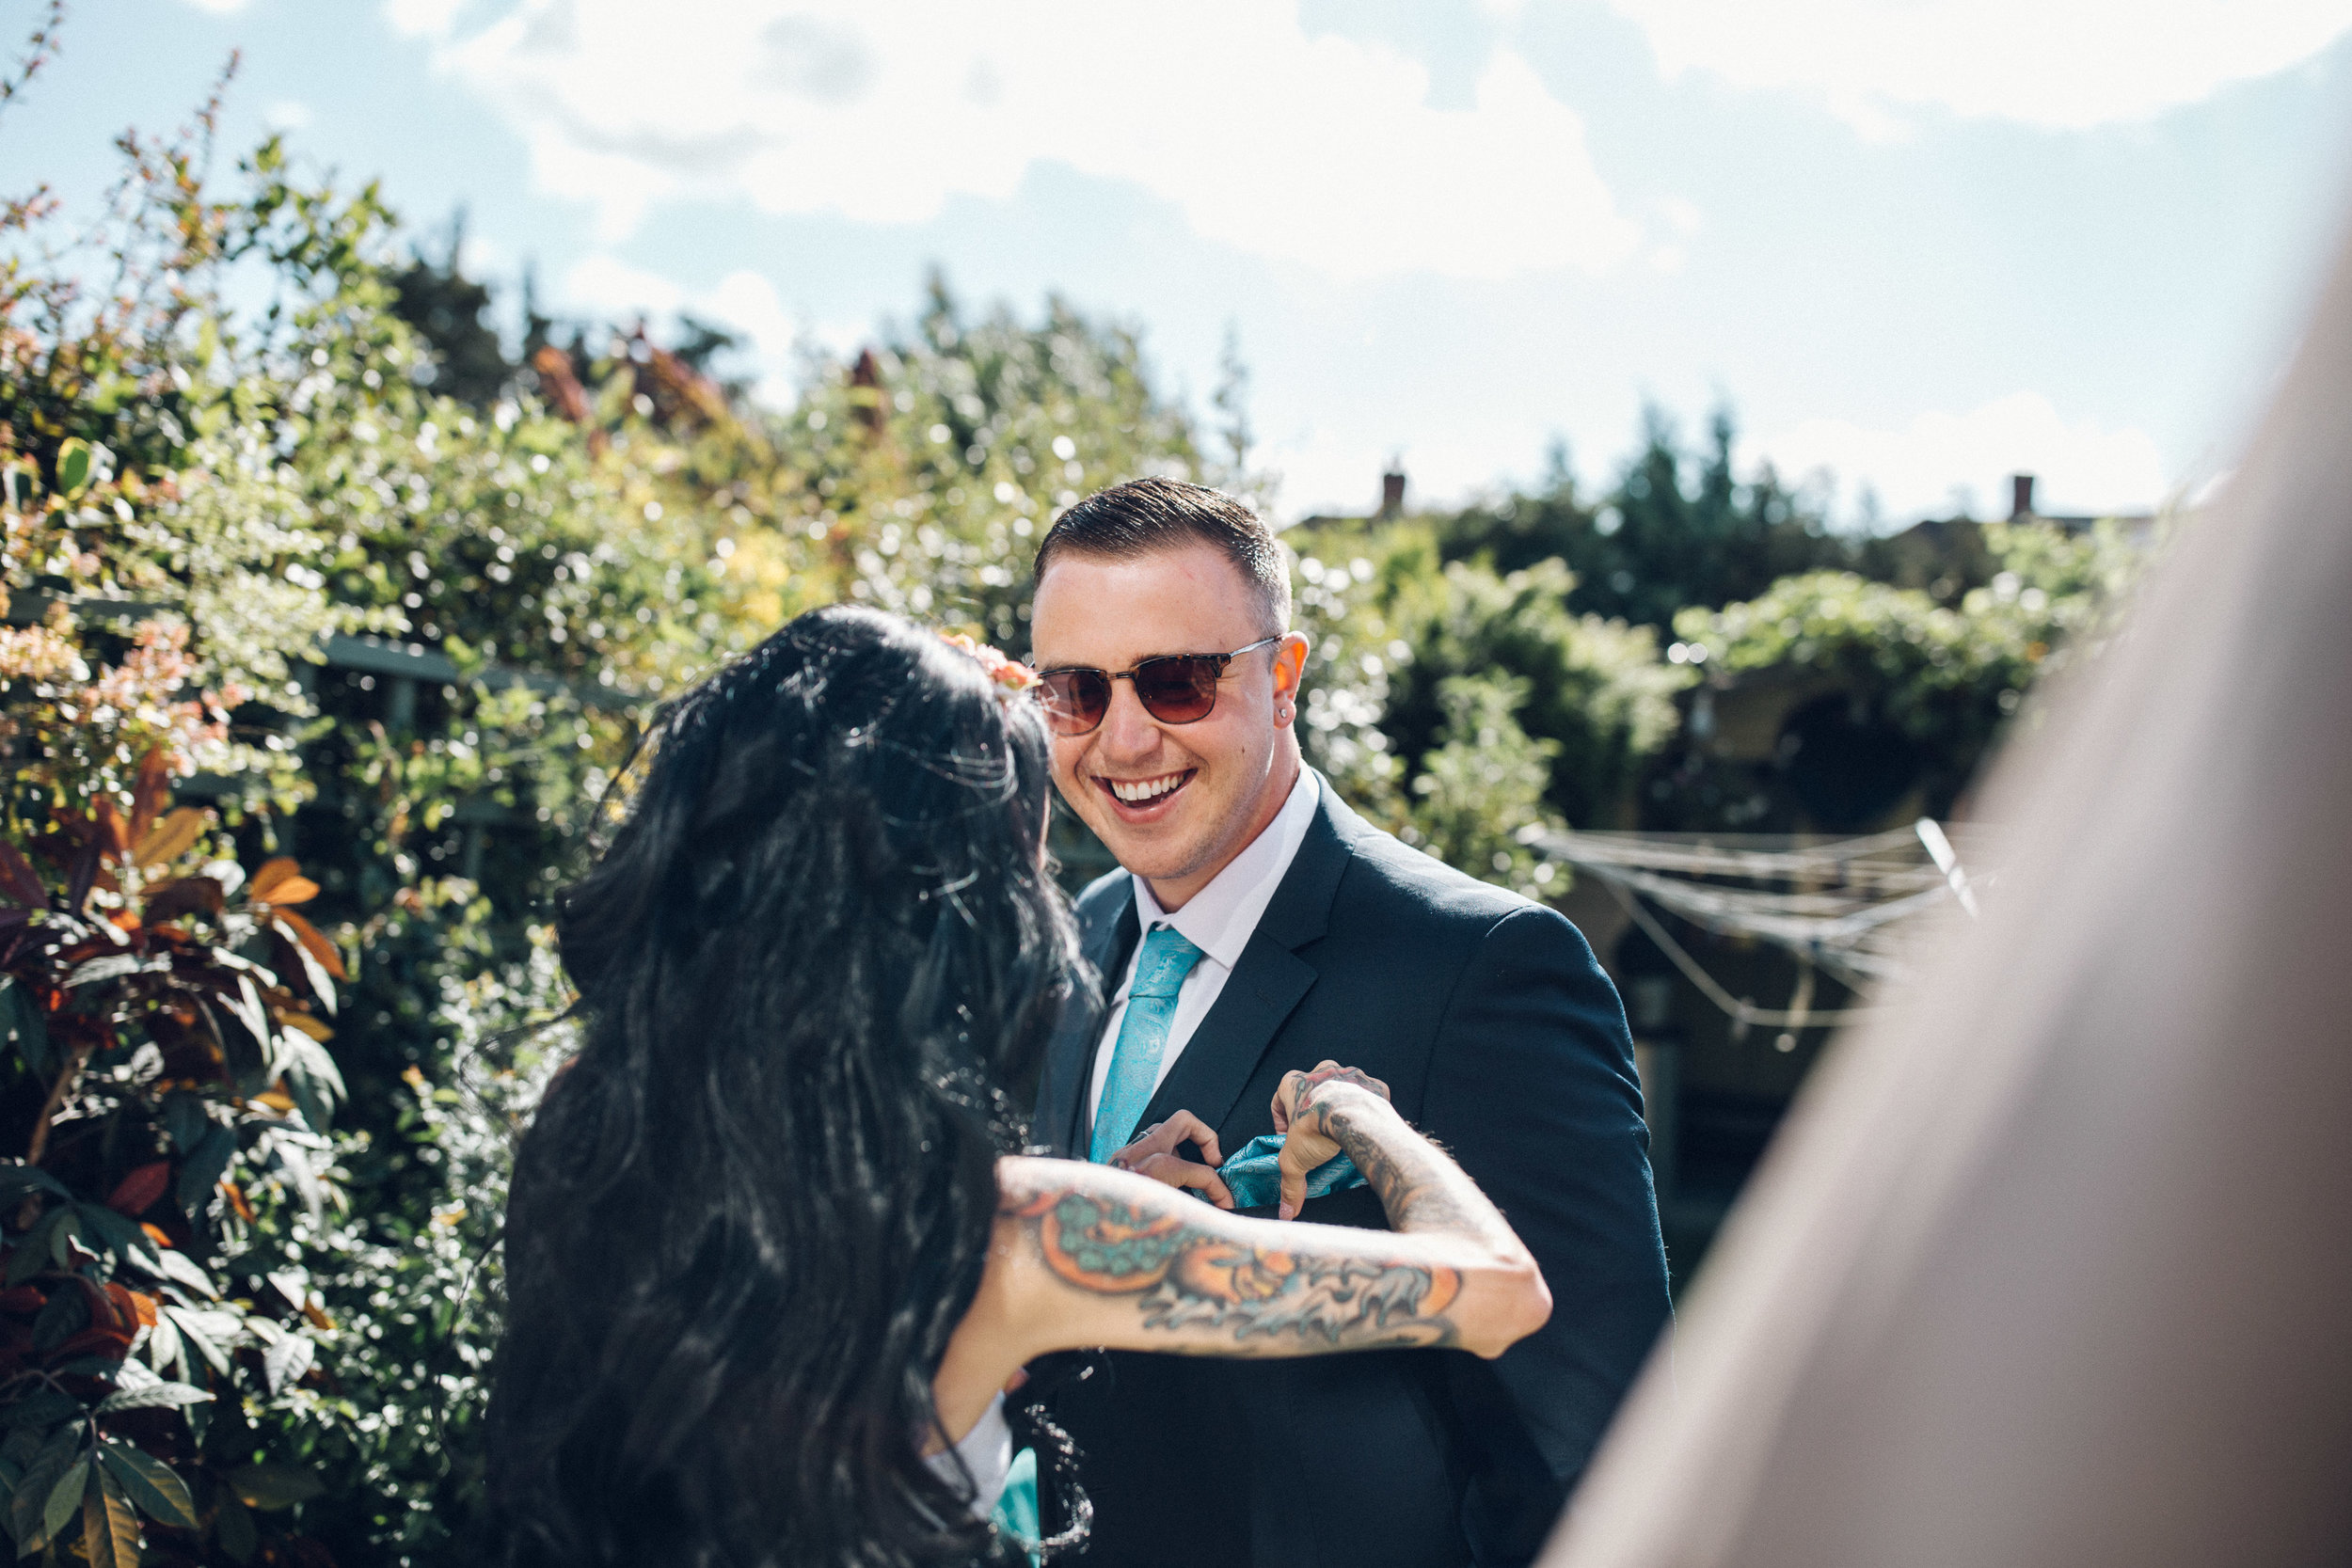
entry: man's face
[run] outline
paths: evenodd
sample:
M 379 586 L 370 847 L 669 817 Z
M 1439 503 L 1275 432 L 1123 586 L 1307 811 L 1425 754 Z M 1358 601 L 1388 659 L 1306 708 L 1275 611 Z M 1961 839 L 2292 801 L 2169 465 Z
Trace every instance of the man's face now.
M 1114 681 L 1108 711 L 1095 731 L 1054 740 L 1054 772 L 1064 797 L 1129 870 L 1147 879 L 1165 907 L 1177 908 L 1221 870 L 1276 816 L 1296 774 L 1295 748 L 1288 735 L 1307 648 L 1305 638 L 1293 633 L 1279 644 L 1243 655 L 1227 667 L 1212 713 L 1192 723 L 1169 724 L 1148 714 L 1128 680 Z M 1266 636 L 1264 614 L 1249 579 L 1213 546 L 1189 544 L 1126 560 L 1064 555 L 1053 560 L 1038 587 L 1033 610 L 1033 657 L 1039 670 L 1078 666 L 1122 673 L 1157 655 L 1225 654 Z

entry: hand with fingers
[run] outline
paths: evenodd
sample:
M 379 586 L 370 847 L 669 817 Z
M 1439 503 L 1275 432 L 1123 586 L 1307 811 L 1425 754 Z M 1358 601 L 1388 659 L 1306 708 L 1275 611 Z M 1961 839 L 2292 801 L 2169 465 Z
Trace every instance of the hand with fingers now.
M 1165 1121 L 1153 1126 L 1110 1158 L 1111 1164 L 1178 1188 L 1194 1191 L 1218 1208 L 1230 1211 L 1236 1208 L 1231 1193 L 1215 1169 L 1224 1159 L 1215 1132 L 1190 1111 L 1179 1111 Z M 1205 1164 L 1182 1159 L 1174 1150 L 1187 1142 L 1197 1145 Z
M 1348 1090 L 1330 1094 L 1333 1085 L 1367 1091 L 1386 1103 L 1391 1098 L 1387 1084 L 1359 1070 L 1327 1059 L 1311 1072 L 1293 1070 L 1285 1074 L 1274 1097 L 1271 1112 L 1275 1129 L 1286 1137 L 1279 1157 L 1281 1182 L 1278 1217 L 1286 1221 L 1295 1216 L 1305 1202 L 1308 1174 L 1343 1152 L 1327 1119 L 1335 1102 L 1344 1103 Z

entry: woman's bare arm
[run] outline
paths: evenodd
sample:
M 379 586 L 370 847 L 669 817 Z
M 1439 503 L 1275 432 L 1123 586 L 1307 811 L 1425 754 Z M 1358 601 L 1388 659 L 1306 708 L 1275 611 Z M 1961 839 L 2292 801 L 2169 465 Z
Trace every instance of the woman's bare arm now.
M 1393 1231 L 1241 1218 L 1157 1181 L 1107 1166 L 1022 1157 L 999 1162 L 1001 1203 L 988 1274 L 934 1383 L 942 1424 L 952 1437 L 979 1417 L 991 1394 L 1028 1360 L 1050 1351 L 1095 1346 L 1200 1354 L 1292 1356 L 1404 1346 L 1455 1346 L 1491 1358 L 1544 1323 L 1551 1305 L 1538 1268 L 1500 1214 L 1444 1152 L 1406 1126 L 1383 1099 L 1327 1063 L 1328 1071 L 1291 1075 L 1277 1104 L 1278 1124 L 1287 1121 L 1286 1164 L 1347 1152 L 1385 1204 Z

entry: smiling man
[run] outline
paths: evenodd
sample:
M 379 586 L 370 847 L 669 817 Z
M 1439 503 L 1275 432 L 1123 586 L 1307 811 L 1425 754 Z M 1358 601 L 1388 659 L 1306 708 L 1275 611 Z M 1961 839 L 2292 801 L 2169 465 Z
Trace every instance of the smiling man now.
M 1141 480 L 1103 491 L 1065 512 L 1039 548 L 1032 640 L 1062 794 L 1121 863 L 1080 895 L 1077 915 L 1104 992 L 1053 1042 L 1041 1085 L 1036 1135 L 1058 1153 L 1127 1164 L 1231 1207 L 1236 1198 L 1216 1167 L 1272 1126 L 1271 1102 L 1283 1073 L 1334 1058 L 1385 1082 L 1404 1117 L 1447 1146 L 1507 1214 L 1542 1266 L 1556 1306 L 1549 1325 L 1490 1364 L 1454 1349 L 1403 1349 L 1326 1360 L 1251 1363 L 1120 1353 L 1055 1396 L 1056 1414 L 1077 1442 L 1096 1515 L 1086 1561 L 1126 1568 L 1251 1562 L 1407 1568 L 1529 1562 L 1667 1315 L 1665 1277 L 1629 1041 L 1617 997 L 1579 932 L 1556 912 L 1451 870 L 1360 820 L 1302 760 L 1295 725 L 1308 641 L 1289 629 L 1290 590 L 1281 547 L 1252 511 L 1226 495 L 1169 480 Z M 1378 1227 L 1385 1216 L 1367 1187 L 1309 1197 L 1300 1218 Z

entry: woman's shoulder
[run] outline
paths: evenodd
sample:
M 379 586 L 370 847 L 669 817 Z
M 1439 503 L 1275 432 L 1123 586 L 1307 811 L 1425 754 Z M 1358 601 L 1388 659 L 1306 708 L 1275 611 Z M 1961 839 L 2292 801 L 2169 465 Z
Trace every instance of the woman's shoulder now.
M 999 1157 L 996 1167 L 1001 1212 L 1011 1212 L 1042 1196 L 1089 1189 L 1103 1175 L 1124 1175 L 1108 1167 L 1068 1159 L 1029 1155 L 1011 1155 Z
M 1118 1205 L 1120 1211 L 1190 1212 L 1189 1205 L 1199 1201 L 1152 1180 L 1117 1167 L 1067 1159 L 1025 1155 L 998 1158 L 999 1221 L 1034 1221 L 1051 1212 L 1067 1197 Z

